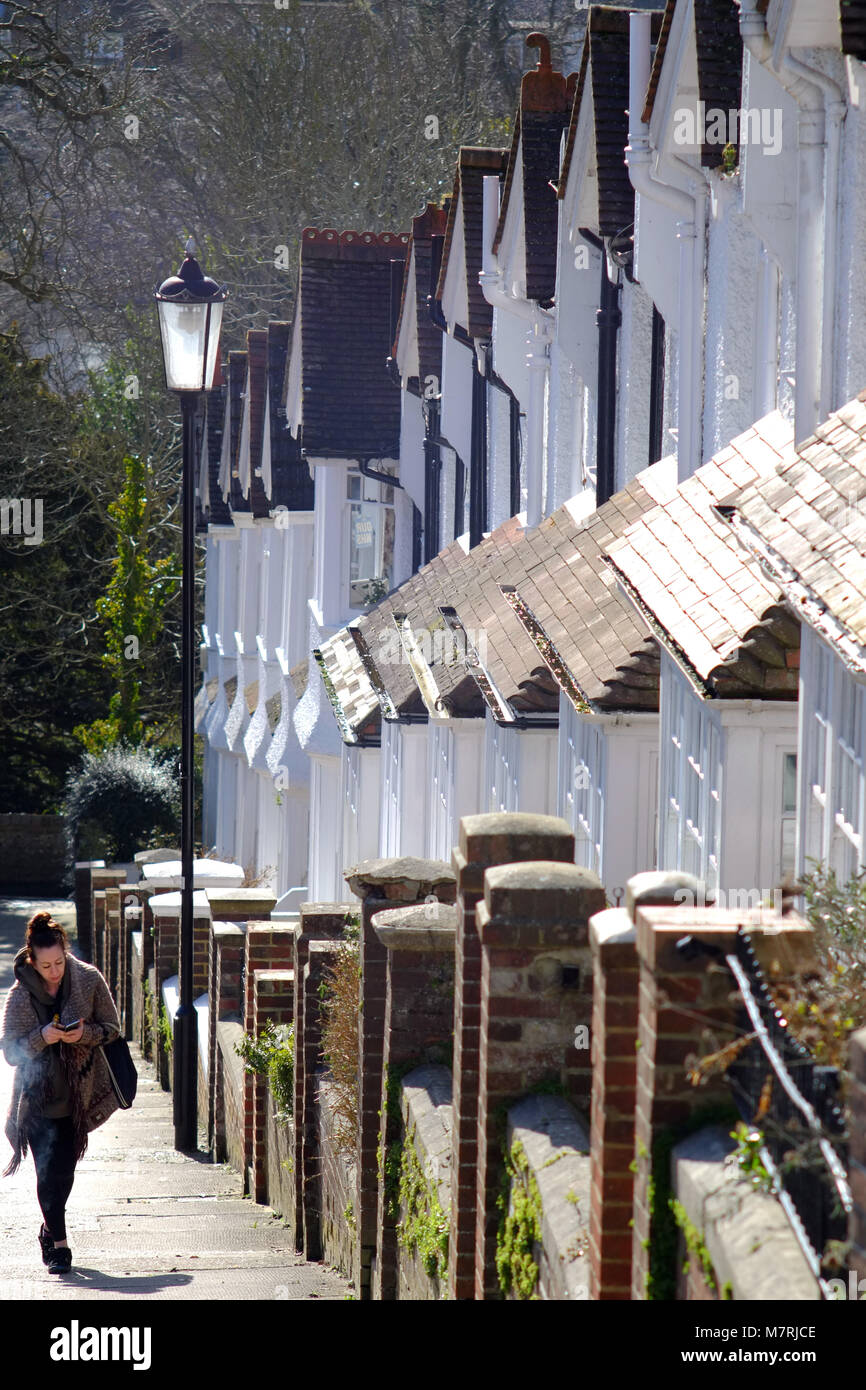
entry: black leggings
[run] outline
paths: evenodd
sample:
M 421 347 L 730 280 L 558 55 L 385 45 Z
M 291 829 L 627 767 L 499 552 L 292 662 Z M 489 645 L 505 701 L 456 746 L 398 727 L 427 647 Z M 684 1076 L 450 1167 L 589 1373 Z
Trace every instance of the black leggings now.
M 37 1196 L 42 1212 L 46 1229 L 55 1241 L 66 1239 L 65 1208 L 74 1183 L 75 1165 L 73 1122 L 71 1116 L 57 1119 L 43 1118 L 28 1136 L 35 1163 L 37 1179 Z

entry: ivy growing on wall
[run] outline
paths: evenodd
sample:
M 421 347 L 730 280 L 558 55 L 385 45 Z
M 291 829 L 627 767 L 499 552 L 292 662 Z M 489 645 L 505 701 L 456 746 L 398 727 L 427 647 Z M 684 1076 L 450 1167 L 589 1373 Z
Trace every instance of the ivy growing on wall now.
M 398 1193 L 399 1206 L 403 1213 L 397 1227 L 398 1241 L 407 1252 L 417 1254 L 428 1276 L 442 1282 L 447 1274 L 449 1235 L 449 1220 L 441 1205 L 434 1185 L 427 1177 L 419 1160 L 415 1144 L 415 1132 L 414 1127 L 406 1136 L 400 1149 L 399 1186 Z
M 504 1149 L 504 1176 L 502 1190 L 496 1200 L 501 1214 L 496 1246 L 496 1266 L 500 1287 L 504 1295 L 511 1294 L 520 1300 L 536 1300 L 539 1269 L 534 1257 L 535 1246 L 541 1244 L 543 1211 L 539 1190 L 521 1143 L 516 1139 L 509 1150 Z

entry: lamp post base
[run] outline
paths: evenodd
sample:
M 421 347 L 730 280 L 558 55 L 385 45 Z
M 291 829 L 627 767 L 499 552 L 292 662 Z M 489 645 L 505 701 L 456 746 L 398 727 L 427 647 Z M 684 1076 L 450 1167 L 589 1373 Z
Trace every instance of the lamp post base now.
M 197 1015 L 193 1005 L 181 1005 L 175 1017 L 173 1051 L 174 1064 L 173 1073 L 173 1111 L 175 1135 L 175 1150 L 194 1151 L 198 1146 L 197 1111 Z

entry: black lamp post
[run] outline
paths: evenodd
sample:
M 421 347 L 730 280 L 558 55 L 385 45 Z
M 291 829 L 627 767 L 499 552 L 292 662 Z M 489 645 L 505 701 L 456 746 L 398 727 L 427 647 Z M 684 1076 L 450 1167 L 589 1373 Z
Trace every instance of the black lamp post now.
M 218 353 L 220 327 L 227 290 L 204 275 L 194 255 L 195 247 L 191 239 L 186 246 L 186 257 L 176 276 L 168 277 L 155 293 L 162 343 L 167 388 L 178 393 L 181 402 L 183 453 L 182 631 L 182 714 L 181 718 L 182 866 L 180 944 L 180 1005 L 175 1019 L 173 1048 L 174 1068 L 173 1105 L 176 1149 L 187 1151 L 197 1149 L 197 1020 L 192 998 L 193 942 L 194 746 L 195 616 L 194 532 L 195 528 L 194 429 L 199 393 L 212 389 Z

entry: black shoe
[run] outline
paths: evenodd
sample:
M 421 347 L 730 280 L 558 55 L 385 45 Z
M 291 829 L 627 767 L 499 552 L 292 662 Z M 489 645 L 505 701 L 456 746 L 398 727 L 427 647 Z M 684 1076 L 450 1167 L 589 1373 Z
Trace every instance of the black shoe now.
M 71 1251 L 69 1247 L 59 1247 L 55 1246 L 51 1252 L 48 1261 L 48 1272 L 55 1274 L 62 1274 L 67 1272 L 71 1269 L 72 1259 Z
M 43 1222 L 39 1233 L 38 1238 L 42 1253 L 43 1262 L 47 1265 L 54 1247 L 54 1242 L 53 1237 L 47 1232 Z

